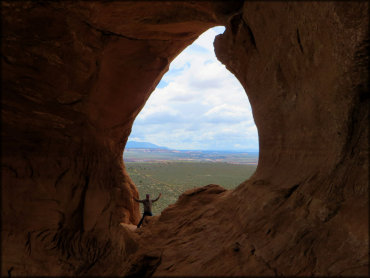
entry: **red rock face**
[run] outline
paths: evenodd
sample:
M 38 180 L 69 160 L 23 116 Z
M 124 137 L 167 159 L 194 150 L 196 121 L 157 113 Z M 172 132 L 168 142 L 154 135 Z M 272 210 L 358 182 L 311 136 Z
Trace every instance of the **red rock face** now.
M 2 275 L 104 275 L 146 274 L 151 275 L 366 275 L 368 271 L 368 79 L 368 32 L 367 3 L 317 3 L 199 2 L 51 2 L 46 3 L 2 1 L 2 205 Z M 137 223 L 139 216 L 138 205 L 131 200 L 138 192 L 124 169 L 122 153 L 135 118 L 174 58 L 203 32 L 215 25 L 226 25 L 226 31 L 215 40 L 215 50 L 218 58 L 237 77 L 248 93 L 260 138 L 260 156 L 258 168 L 254 176 L 231 192 L 214 185 L 188 192 L 138 233 L 133 233 L 118 223 Z

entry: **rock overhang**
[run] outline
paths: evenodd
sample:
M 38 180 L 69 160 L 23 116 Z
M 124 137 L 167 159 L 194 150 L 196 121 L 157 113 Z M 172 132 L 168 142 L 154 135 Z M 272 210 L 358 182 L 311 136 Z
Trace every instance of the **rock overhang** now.
M 343 273 L 360 274 L 366 272 L 366 225 L 368 201 L 366 197 L 368 178 L 364 165 L 368 165 L 367 132 L 368 99 L 363 97 L 367 82 L 367 69 L 362 66 L 368 58 L 366 3 L 304 3 L 264 3 L 237 1 L 161 2 L 119 2 L 29 2 L 19 3 L 2 1 L 3 12 L 2 79 L 3 84 L 2 173 L 4 250 L 8 259 L 2 262 L 4 271 L 13 267 L 14 275 L 34 273 L 41 274 L 121 274 L 135 270 L 117 261 L 127 261 L 127 254 L 136 252 L 137 248 L 158 240 L 149 250 L 140 249 L 132 261 L 146 266 L 146 255 L 165 247 L 160 264 L 147 265 L 147 271 L 162 275 L 170 273 L 187 274 L 201 273 L 208 274 L 306 274 L 329 275 Z M 168 213 L 164 220 L 158 219 L 152 233 L 138 240 L 118 228 L 120 222 L 135 223 L 138 219 L 138 207 L 131 200 L 138 192 L 124 169 L 122 152 L 134 119 L 175 56 L 205 30 L 215 25 L 226 25 L 226 31 L 215 40 L 216 55 L 239 80 L 248 93 L 260 137 L 260 160 L 256 174 L 233 192 L 212 194 L 206 190 L 203 195 L 195 195 L 193 201 L 214 200 L 198 211 L 179 203 L 169 211 L 183 220 L 173 219 L 173 231 L 166 234 L 170 242 L 163 241 L 162 234 L 168 227 Z M 253 253 L 241 253 L 242 262 L 235 259 L 226 260 L 227 246 L 234 246 L 236 242 Z M 219 260 L 205 250 L 215 241 L 224 242 L 218 249 Z M 56 264 L 44 270 L 38 262 L 42 257 Z M 181 241 L 188 241 L 182 250 L 189 260 L 176 252 Z M 292 267 L 291 256 L 296 258 Z

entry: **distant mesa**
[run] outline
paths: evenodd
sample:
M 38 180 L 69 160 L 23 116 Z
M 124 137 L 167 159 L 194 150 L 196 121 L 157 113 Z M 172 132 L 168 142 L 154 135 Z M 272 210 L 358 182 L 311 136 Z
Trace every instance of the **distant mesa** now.
M 164 149 L 169 150 L 169 148 L 161 146 L 156 145 L 152 143 L 146 142 L 128 141 L 125 148 L 128 149 Z
M 236 151 L 196 150 L 176 150 L 146 142 L 128 141 L 124 154 L 124 162 L 163 162 L 167 161 L 196 162 L 219 162 L 235 164 L 257 164 L 259 155 L 258 152 L 240 152 Z

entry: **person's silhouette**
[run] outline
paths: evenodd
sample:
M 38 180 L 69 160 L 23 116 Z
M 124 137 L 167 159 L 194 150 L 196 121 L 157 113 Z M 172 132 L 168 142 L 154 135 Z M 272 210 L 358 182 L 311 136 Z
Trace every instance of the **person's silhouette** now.
M 134 197 L 132 198 L 137 202 L 143 203 L 144 208 L 144 212 L 142 217 L 138 225 L 137 224 L 138 229 L 141 225 L 146 215 L 147 216 L 152 216 L 152 210 L 151 212 L 152 204 L 152 203 L 156 202 L 161 196 L 161 192 L 158 197 L 155 199 L 150 200 L 150 195 L 148 194 L 146 194 L 146 199 L 140 200 L 139 200 Z

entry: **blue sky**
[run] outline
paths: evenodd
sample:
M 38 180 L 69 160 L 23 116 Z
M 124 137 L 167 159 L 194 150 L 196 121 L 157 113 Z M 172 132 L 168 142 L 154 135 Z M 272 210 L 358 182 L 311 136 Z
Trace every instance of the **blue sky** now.
M 181 150 L 232 150 L 236 151 L 253 150 L 258 151 L 258 136 L 247 95 L 237 79 L 216 58 L 213 45 L 214 37 L 224 31 L 224 27 L 214 27 L 202 34 L 196 41 L 177 56 L 170 66 L 169 70 L 164 76 L 135 120 L 129 140 L 135 141 L 150 142 L 158 145 Z

